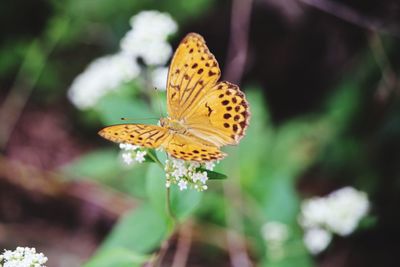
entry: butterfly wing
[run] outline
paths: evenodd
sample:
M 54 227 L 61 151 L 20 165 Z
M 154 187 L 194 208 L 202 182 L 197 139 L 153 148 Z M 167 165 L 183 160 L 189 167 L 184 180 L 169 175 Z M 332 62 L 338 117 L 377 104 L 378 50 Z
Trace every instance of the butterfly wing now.
M 108 140 L 118 143 L 127 143 L 141 146 L 151 148 L 157 148 L 161 146 L 167 139 L 171 137 L 167 129 L 155 125 L 135 124 L 122 124 L 120 125 L 115 125 L 106 127 L 99 131 L 99 135 Z
M 169 141 L 165 143 L 165 149 L 172 157 L 180 159 L 187 161 L 195 161 L 200 162 L 216 160 L 221 159 L 227 155 L 220 151 L 219 148 L 211 144 L 192 135 L 188 135 L 174 134 Z
M 217 62 L 214 56 L 209 50 L 205 43 L 204 38 L 195 33 L 189 33 L 181 42 L 174 55 L 170 65 L 167 83 L 167 107 L 170 118 L 179 120 L 183 118 L 196 100 L 202 98 L 206 92 L 214 86 L 220 77 L 220 70 Z
M 247 128 L 250 116 L 249 106 L 244 94 L 240 91 L 239 87 L 228 82 L 224 81 L 217 84 L 210 89 L 204 96 L 193 103 L 193 107 L 185 115 L 185 123 L 190 133 L 211 143 L 218 147 L 225 145 L 237 144 L 244 135 Z
M 206 45 L 204 40 L 200 35 L 193 33 L 189 33 L 181 42 L 174 56 L 169 70 L 167 95 L 168 103 L 167 102 L 169 116 L 174 119 L 183 120 L 191 133 L 202 139 L 209 141 L 218 147 L 230 144 L 237 144 L 239 140 L 243 137 L 248 124 L 249 116 L 248 104 L 243 94 L 236 85 L 226 82 L 221 82 L 217 84 L 221 72 L 215 58 Z

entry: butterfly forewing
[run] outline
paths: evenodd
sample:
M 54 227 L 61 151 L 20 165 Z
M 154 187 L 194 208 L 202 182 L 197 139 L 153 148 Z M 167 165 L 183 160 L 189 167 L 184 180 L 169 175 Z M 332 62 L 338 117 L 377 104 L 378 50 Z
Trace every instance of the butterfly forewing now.
M 176 51 L 172 60 L 169 70 L 167 85 L 167 103 L 168 113 L 171 118 L 181 120 L 197 100 L 202 98 L 208 90 L 212 88 L 218 80 L 220 76 L 220 70 L 217 61 L 206 45 L 203 37 L 195 33 L 189 33 L 182 41 Z
M 170 136 L 168 130 L 165 128 L 154 125 L 136 124 L 123 124 L 119 125 L 115 125 L 104 128 L 100 131 L 99 130 L 99 135 L 111 141 L 118 143 L 127 143 L 141 146 L 151 148 L 157 148 L 161 146 Z

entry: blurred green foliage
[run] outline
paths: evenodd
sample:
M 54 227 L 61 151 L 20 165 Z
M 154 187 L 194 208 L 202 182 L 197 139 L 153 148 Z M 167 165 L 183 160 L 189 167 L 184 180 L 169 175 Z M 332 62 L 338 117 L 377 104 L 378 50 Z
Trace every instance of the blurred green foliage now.
M 204 220 L 227 228 L 225 211 L 238 212 L 246 222 L 245 232 L 247 237 L 254 242 L 258 258 L 263 258 L 266 252 L 264 243 L 260 233 L 261 226 L 268 220 L 279 221 L 291 226 L 291 237 L 286 246 L 288 256 L 276 262 L 265 257 L 260 266 L 310 266 L 311 262 L 308 253 L 302 245 L 302 233 L 297 224 L 300 200 L 296 188 L 296 181 L 319 157 L 329 144 L 339 136 L 347 126 L 357 107 L 358 88 L 346 82 L 328 102 L 326 109 L 318 115 L 297 118 L 277 127 L 268 122 L 268 112 L 259 89 L 253 88 L 246 90 L 252 113 L 251 123 L 246 136 L 239 146 L 227 149 L 229 156 L 218 165 L 217 170 L 229 176 L 223 183 L 232 183 L 243 188 L 246 210 L 237 210 L 233 202 L 227 200 L 222 191 L 218 193 L 219 181 L 210 182 L 211 191 L 201 192 L 189 191 L 179 192 L 176 187 L 172 187 L 172 210 L 181 221 L 194 213 L 200 222 Z M 148 203 L 121 220 L 107 239 L 95 258 L 103 254 L 103 248 L 127 248 L 138 253 L 150 253 L 160 245 L 163 239 L 169 236 L 165 225 L 169 225 L 166 213 L 165 182 L 165 175 L 159 166 L 149 163 L 137 165 L 128 171 L 118 164 L 117 155 L 109 151 L 98 150 L 65 168 L 72 174 L 103 182 L 125 192 L 127 188 L 136 188 L 127 192 L 142 199 L 143 195 L 136 192 L 146 191 Z M 104 99 L 110 97 L 108 111 L 121 110 L 129 100 L 118 101 L 112 93 Z M 147 231 L 141 228 L 148 221 L 158 224 L 147 229 L 156 227 L 158 231 Z M 120 173 L 129 171 L 130 175 L 124 175 Z M 128 113 L 135 113 L 134 106 Z M 216 193 L 212 193 L 214 187 L 218 189 Z M 142 235 L 137 238 L 136 231 Z M 202 206 L 195 212 L 198 205 Z

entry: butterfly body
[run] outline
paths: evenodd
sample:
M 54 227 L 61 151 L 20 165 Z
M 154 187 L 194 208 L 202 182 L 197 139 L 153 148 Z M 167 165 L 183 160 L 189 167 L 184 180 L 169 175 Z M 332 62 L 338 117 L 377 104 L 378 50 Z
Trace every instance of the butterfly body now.
M 160 126 L 168 129 L 171 133 L 184 134 L 187 132 L 184 121 L 180 120 L 172 119 L 168 117 L 166 118 L 161 118 L 160 121 Z
M 157 148 L 161 147 L 170 155 L 179 159 L 201 162 L 222 159 L 225 155 L 219 147 L 237 144 L 245 134 L 250 115 L 248 104 L 244 95 L 236 85 L 225 81 L 218 82 L 220 75 L 220 70 L 214 56 L 208 49 L 203 38 L 195 33 L 190 33 L 183 40 L 175 53 L 170 66 L 167 83 L 167 107 L 169 117 L 160 119 L 160 126 L 140 124 L 125 124 L 110 126 L 101 130 L 99 134 L 105 138 L 118 143 L 129 143 L 151 148 Z

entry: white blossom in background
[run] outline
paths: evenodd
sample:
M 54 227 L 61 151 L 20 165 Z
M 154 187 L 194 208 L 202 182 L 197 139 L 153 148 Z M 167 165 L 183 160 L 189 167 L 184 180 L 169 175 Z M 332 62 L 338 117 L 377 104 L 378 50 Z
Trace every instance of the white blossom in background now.
M 152 40 L 150 39 L 160 40 L 164 40 L 170 35 L 176 32 L 178 28 L 176 23 L 169 14 L 157 11 L 151 10 L 153 11 L 143 11 L 138 14 L 134 16 L 130 19 L 130 24 L 133 29 L 140 35 L 145 39 Z
M 301 205 L 301 214 L 299 219 L 300 223 L 303 227 L 308 228 L 317 227 L 321 225 L 325 225 L 330 211 L 328 207 L 328 202 L 327 198 L 318 197 L 314 197 L 303 201 Z
M 261 230 L 261 234 L 268 248 L 267 253 L 268 257 L 273 260 L 279 260 L 283 258 L 285 254 L 285 250 L 284 243 L 288 240 L 290 235 L 289 228 L 286 224 L 276 221 L 269 221 L 262 226 Z
M 165 164 L 166 178 L 166 187 L 170 187 L 172 183 L 177 185 L 181 191 L 185 190 L 189 188 L 194 189 L 198 191 L 204 191 L 209 187 L 205 184 L 208 180 L 208 176 L 207 172 L 200 168 L 205 168 L 204 164 L 203 165 L 197 162 L 185 161 L 173 158 L 171 158 L 166 160 Z M 209 165 L 214 167 L 215 163 L 204 163 Z
M 3 254 L 0 255 L 0 266 L 7 267 L 47 267 L 44 265 L 49 259 L 45 257 L 43 253 L 37 253 L 35 248 L 22 247 L 18 247 L 13 251 L 9 250 L 5 250 Z
M 367 196 L 365 192 L 358 191 L 351 187 L 346 187 L 339 190 L 335 191 L 328 196 L 328 204 L 330 211 L 327 218 L 326 223 L 327 226 L 332 232 L 342 236 L 350 235 L 357 227 L 359 222 L 368 212 L 370 204 Z
M 126 165 L 130 165 L 135 162 L 139 163 L 143 163 L 145 161 L 145 157 L 148 153 L 139 146 L 134 145 L 125 143 L 122 143 L 118 145 L 122 151 L 122 152 L 121 156 L 123 161 Z
M 287 225 L 280 222 L 275 221 L 271 221 L 266 223 L 262 226 L 261 233 L 265 241 L 270 244 L 271 243 L 282 243 L 286 241 L 289 237 L 289 229 Z
M 166 86 L 168 74 L 168 68 L 166 67 L 156 67 L 151 73 L 152 86 L 160 90 L 166 90 Z
M 304 228 L 305 234 L 304 241 L 307 248 L 309 248 L 311 253 L 317 253 L 325 249 L 328 245 L 331 239 L 331 233 L 337 234 L 341 236 L 345 236 L 351 234 L 357 227 L 360 221 L 368 212 L 370 204 L 366 193 L 357 190 L 351 187 L 346 187 L 335 191 L 324 197 L 316 197 L 309 199 L 303 201 L 301 205 L 301 212 L 299 218 L 300 225 Z M 327 234 L 323 233 L 322 231 L 329 233 L 329 239 Z M 326 245 L 323 241 L 327 241 Z M 321 246 L 318 249 L 318 244 Z
M 75 78 L 68 91 L 68 97 L 75 106 L 80 109 L 87 109 L 93 107 L 98 101 L 102 97 L 111 91 L 118 89 L 119 86 L 138 77 L 141 70 L 137 62 L 138 57 L 142 58 L 147 65 L 156 67 L 164 65 L 170 58 L 172 54 L 172 47 L 167 41 L 167 37 L 177 31 L 177 24 L 169 14 L 156 11 L 143 11 L 134 16 L 130 20 L 131 28 L 120 41 L 120 50 L 116 54 L 102 57 L 95 60 L 80 74 Z M 151 75 L 151 82 L 161 89 L 165 89 L 166 79 L 167 74 L 164 68 L 156 68 Z
M 313 254 L 317 254 L 321 252 L 327 248 L 330 243 L 332 239 L 332 235 L 329 231 L 319 228 L 310 228 L 305 231 L 303 238 L 304 243 L 307 249 Z
M 177 24 L 168 13 L 164 13 L 157 11 L 144 11 L 131 18 L 130 23 L 132 28 L 123 38 L 120 44 L 121 50 L 136 57 L 142 57 L 144 61 L 147 65 L 164 65 L 172 55 L 172 48 L 167 41 L 167 37 L 177 31 Z
M 172 54 L 172 48 L 167 41 L 140 39 L 140 36 L 137 36 L 134 31 L 132 31 L 127 33 L 121 41 L 121 49 L 126 53 L 131 55 L 136 58 L 140 56 L 147 65 L 164 65 L 168 61 Z
M 86 109 L 94 106 L 101 97 L 113 90 L 117 89 L 120 84 L 127 82 L 137 77 L 140 72 L 139 66 L 134 58 L 124 53 L 118 53 L 116 54 L 102 57 L 95 60 L 80 74 L 75 78 L 68 92 L 68 97 L 75 106 L 81 109 Z

